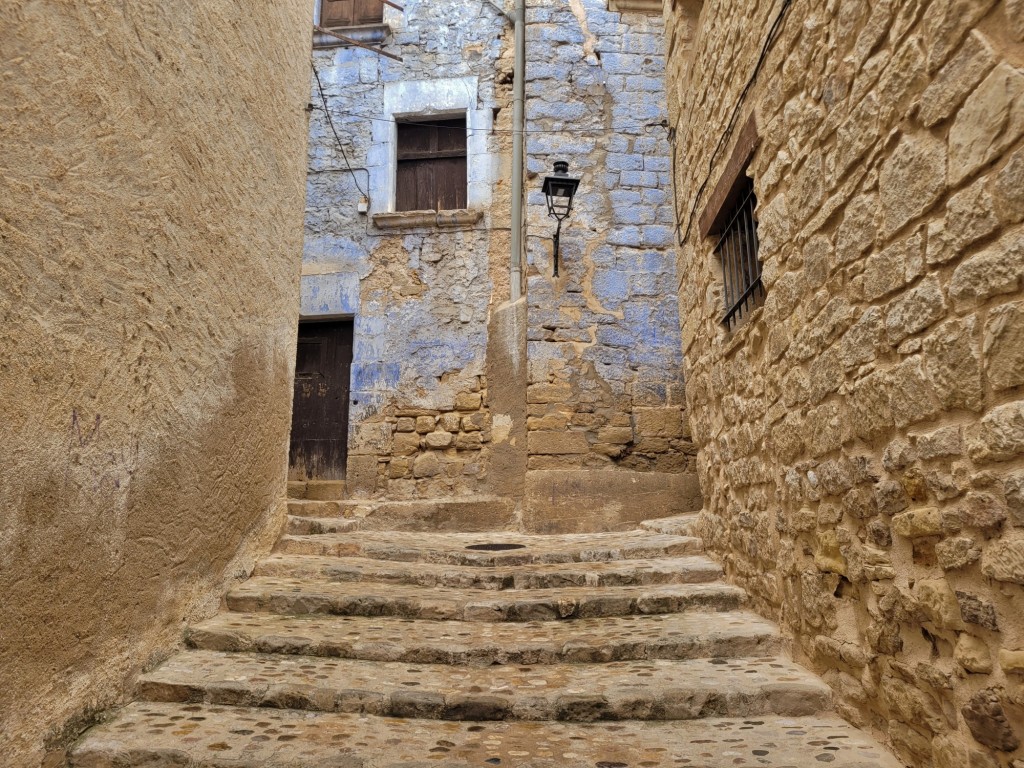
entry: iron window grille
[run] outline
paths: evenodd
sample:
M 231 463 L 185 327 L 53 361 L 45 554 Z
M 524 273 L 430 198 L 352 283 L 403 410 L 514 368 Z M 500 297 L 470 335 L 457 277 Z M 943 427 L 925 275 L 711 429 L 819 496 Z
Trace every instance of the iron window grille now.
M 757 203 L 752 180 L 744 175 L 737 196 L 738 200 L 721 232 L 715 251 L 720 259 L 723 274 L 724 302 L 725 313 L 721 322 L 730 330 L 734 329 L 743 317 L 762 304 L 765 296 L 765 291 L 762 281 L 762 266 L 759 256 L 759 245 L 755 212 Z

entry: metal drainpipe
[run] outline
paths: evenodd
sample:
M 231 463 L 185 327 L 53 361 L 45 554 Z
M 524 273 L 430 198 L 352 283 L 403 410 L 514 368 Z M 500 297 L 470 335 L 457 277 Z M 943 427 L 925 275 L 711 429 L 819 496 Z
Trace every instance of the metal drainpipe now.
M 525 64 L 525 0 L 516 0 L 514 15 L 514 62 L 513 125 L 511 237 L 511 301 L 516 301 L 522 296 L 523 242 L 524 224 L 523 203 L 524 129 Z

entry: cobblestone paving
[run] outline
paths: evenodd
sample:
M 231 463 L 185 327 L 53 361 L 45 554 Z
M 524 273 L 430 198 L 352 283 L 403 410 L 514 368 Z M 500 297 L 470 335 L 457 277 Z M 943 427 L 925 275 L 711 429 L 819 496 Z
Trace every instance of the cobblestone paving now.
M 327 556 L 296 556 L 278 555 L 264 559 L 256 569 L 255 575 L 300 578 L 315 578 L 333 581 L 366 581 L 460 588 L 489 589 L 532 589 L 580 586 L 636 586 L 660 584 L 705 583 L 722 578 L 722 568 L 706 557 L 696 556 L 642 560 L 512 566 L 486 568 L 425 563 L 397 563 L 354 557 L 341 559 Z
M 639 530 L 610 534 L 531 536 L 512 533 L 439 534 L 359 530 L 359 521 L 338 517 L 339 527 L 317 517 L 318 532 L 283 536 L 276 553 L 259 564 L 255 576 L 227 594 L 228 611 L 188 629 L 186 650 L 141 678 L 136 702 L 89 732 L 73 753 L 72 768 L 414 768 L 421 767 L 604 768 L 757 766 L 799 768 L 825 763 L 841 768 L 898 768 L 898 763 L 868 736 L 830 715 L 831 691 L 823 682 L 786 658 L 786 645 L 775 626 L 742 609 L 745 593 L 723 582 L 721 568 L 701 554 L 701 540 L 689 536 L 691 517 L 646 522 Z
M 523 768 L 806 768 L 825 764 L 832 768 L 898 768 L 899 764 L 871 739 L 832 715 L 809 718 L 733 718 L 696 721 L 583 724 L 519 722 L 477 723 L 381 718 L 363 715 L 191 705 L 140 703 L 129 706 L 116 721 L 95 731 L 77 753 L 73 768 L 102 768 L 130 765 L 145 753 L 148 768 L 244 766 L 254 768 L 421 768 L 440 765 L 450 768 L 501 766 Z
M 372 617 L 296 616 L 261 613 L 223 613 L 189 630 L 189 645 L 199 649 L 243 652 L 286 653 L 370 660 L 444 664 L 513 664 L 594 663 L 618 660 L 709 658 L 716 655 L 750 657 L 777 656 L 784 646 L 775 625 L 749 612 L 733 611 L 579 619 L 572 622 L 533 622 L 508 625 L 484 622 L 430 621 L 407 619 L 388 620 Z

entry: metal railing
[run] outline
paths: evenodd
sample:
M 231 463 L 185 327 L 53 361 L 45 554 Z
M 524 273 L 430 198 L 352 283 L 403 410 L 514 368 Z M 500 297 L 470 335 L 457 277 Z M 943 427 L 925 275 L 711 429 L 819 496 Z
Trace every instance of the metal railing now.
M 755 217 L 756 201 L 752 180 L 748 179 L 732 214 L 722 232 L 715 250 L 721 260 L 723 274 L 725 314 L 721 322 L 732 331 L 743 317 L 763 302 L 765 291 L 761 278 L 762 266 L 758 254 L 757 222 Z

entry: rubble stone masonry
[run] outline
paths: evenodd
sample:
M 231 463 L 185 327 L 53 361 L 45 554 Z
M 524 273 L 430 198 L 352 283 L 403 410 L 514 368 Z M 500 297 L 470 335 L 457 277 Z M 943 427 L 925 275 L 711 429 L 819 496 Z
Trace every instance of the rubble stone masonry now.
M 743 94 L 783 3 L 766 0 L 666 0 L 669 86 L 681 244 L 678 269 L 689 413 L 705 504 L 699 529 L 726 564 L 729 576 L 752 593 L 756 609 L 782 622 L 799 656 L 827 679 L 850 720 L 877 728 L 909 766 L 949 768 L 1024 766 L 1024 325 L 1024 4 L 1018 0 L 795 0 L 785 11 L 762 68 Z M 701 239 L 697 222 L 731 155 L 735 134 L 753 114 L 762 140 L 752 163 L 766 300 L 731 333 L 722 325 L 721 278 L 711 239 Z M 735 109 L 734 131 L 715 153 Z

